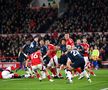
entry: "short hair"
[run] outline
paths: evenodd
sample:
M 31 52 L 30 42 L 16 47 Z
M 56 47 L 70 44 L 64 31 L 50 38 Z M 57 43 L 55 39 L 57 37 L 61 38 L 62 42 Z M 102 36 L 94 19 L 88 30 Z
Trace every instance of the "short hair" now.
M 37 35 L 32 38 L 36 39 L 34 38 L 39 38 L 39 36 Z

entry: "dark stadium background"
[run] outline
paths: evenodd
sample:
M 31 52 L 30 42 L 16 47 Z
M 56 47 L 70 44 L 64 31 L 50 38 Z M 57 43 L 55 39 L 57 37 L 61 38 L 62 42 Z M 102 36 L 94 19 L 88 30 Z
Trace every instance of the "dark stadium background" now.
M 19 48 L 23 46 L 26 42 L 32 41 L 33 37 L 34 36 L 38 34 L 39 36 L 44 38 L 45 39 L 50 39 L 53 44 L 58 45 L 59 43 L 58 41 L 62 38 L 65 33 L 70 33 L 71 38 L 75 41 L 82 38 L 82 37 L 86 37 L 88 41 L 88 42 L 91 46 L 97 45 L 100 51 L 100 55 L 101 61 L 100 65 L 103 64 L 108 65 L 107 60 L 108 62 L 108 0 L 0 0 L 0 50 L 0 61 L 3 62 L 17 62 L 17 58 L 19 50 Z

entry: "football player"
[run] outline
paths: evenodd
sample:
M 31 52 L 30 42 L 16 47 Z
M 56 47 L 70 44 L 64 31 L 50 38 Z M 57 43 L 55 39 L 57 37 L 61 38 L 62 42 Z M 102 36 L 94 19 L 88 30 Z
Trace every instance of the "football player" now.
M 56 53 L 56 48 L 52 43 L 51 45 L 49 40 L 46 40 L 45 43 L 48 49 L 47 53 L 45 53 L 47 54 L 42 57 L 45 58 L 46 56 L 50 57 L 50 60 L 48 64 L 47 65 L 47 66 L 54 75 L 54 77 L 62 77 L 61 73 L 60 75 L 60 70 L 58 60 Z M 53 66 L 53 67 L 52 68 L 52 66 Z
M 36 74 L 37 77 L 41 82 L 42 78 L 38 72 L 38 70 L 43 71 L 45 72 L 47 77 L 49 81 L 53 82 L 53 81 L 50 76 L 48 72 L 48 71 L 43 64 L 43 60 L 41 52 L 38 47 L 35 49 L 35 52 L 29 55 L 27 60 L 26 61 L 26 68 L 28 65 L 29 59 L 31 62 L 31 67 L 32 69 Z
M 81 72 L 85 75 L 89 82 L 91 82 L 91 80 L 88 74 L 84 69 L 85 65 L 85 62 L 83 56 L 78 52 L 79 51 L 73 48 L 75 47 L 71 47 L 69 44 L 67 47 L 68 52 L 67 55 L 68 58 L 67 63 L 68 70 L 73 70 L 79 68 L 81 68 Z M 72 80 L 72 75 L 70 74 L 68 78 L 69 78 L 69 81 L 71 84 Z

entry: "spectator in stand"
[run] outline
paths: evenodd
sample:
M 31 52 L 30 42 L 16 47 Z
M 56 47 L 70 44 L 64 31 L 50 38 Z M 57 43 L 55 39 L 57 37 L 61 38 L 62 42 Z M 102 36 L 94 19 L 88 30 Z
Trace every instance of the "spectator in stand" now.
M 27 42 L 25 41 L 31 42 L 33 37 L 31 35 L 23 34 L 17 34 L 19 35 L 15 34 L 14 35 L 12 34 L 9 35 L 7 34 L 3 35 L 0 35 L 0 54 L 2 58 L 1 60 L 4 61 L 9 61 L 9 62 L 14 60 L 15 62 L 17 59 L 18 54 L 19 50 L 19 47 L 24 45 Z M 90 46 L 94 46 L 95 44 L 99 47 L 100 55 L 101 59 L 103 60 L 107 60 L 107 48 L 108 50 L 107 46 L 108 48 L 107 40 L 104 41 L 104 37 L 105 38 L 107 39 L 108 33 L 94 32 L 95 33 L 89 32 L 85 32 L 87 33 L 74 33 L 70 34 L 70 38 L 71 36 L 73 40 L 76 41 L 78 39 L 82 39 L 83 35 L 85 38 L 85 35 L 87 39 Z M 49 40 L 47 39 L 51 40 L 52 43 L 53 41 L 52 37 L 51 39 L 52 35 L 53 34 L 46 33 L 44 37 L 43 35 L 42 38 L 45 40 Z M 60 33 L 62 34 L 58 34 L 58 38 L 55 39 L 57 40 L 57 44 L 56 43 L 56 42 L 54 42 L 55 44 L 56 45 L 58 45 L 61 39 L 63 39 L 65 33 Z M 12 57 L 10 61 L 10 57 L 8 60 L 8 55 L 9 57 L 11 56 L 15 58 L 13 59 Z
M 91 57 L 93 61 L 94 68 L 97 70 L 99 67 L 98 62 L 100 53 L 97 46 L 95 45 L 93 50 L 92 53 Z
M 56 19 L 57 20 L 53 23 L 54 24 L 50 26 L 53 28 L 56 28 L 53 30 L 57 30 L 59 32 L 65 31 L 65 32 L 69 31 L 70 32 L 94 32 L 107 31 L 108 27 L 107 26 L 108 24 L 107 17 L 108 19 L 107 15 L 108 11 L 107 13 L 108 9 L 106 4 L 104 4 L 108 1 L 106 0 L 97 2 L 99 1 L 95 0 L 82 0 L 76 1 L 78 0 L 73 0 L 69 2 L 72 2 L 68 4 L 68 7 L 66 11 L 63 15 Z
M 39 10 L 34 10 L 29 7 L 29 5 L 31 1 L 32 0 L 22 0 L 25 2 L 23 2 L 20 0 L 18 0 L 16 3 L 16 0 L 4 1 L 2 0 L 1 3 L 2 3 L 1 6 L 2 4 L 1 9 L 1 17 L 0 15 L 1 23 L 1 29 L 0 33 L 22 33 L 33 32 L 31 33 L 40 32 L 44 32 L 48 29 L 49 25 L 51 25 L 57 16 L 57 8 L 51 8 L 53 7 L 47 8 L 39 8 Z
M 108 11 L 107 4 L 107 0 L 103 0 L 99 1 L 95 0 L 78 0 L 80 1 L 75 0 L 71 0 L 70 3 L 68 3 L 66 11 L 64 11 L 63 15 L 62 15 L 59 17 L 56 16 L 60 13 L 58 13 L 58 9 L 57 8 L 53 8 L 52 6 L 47 7 L 49 8 L 42 7 L 37 10 L 35 10 L 29 7 L 30 5 L 31 0 L 23 0 L 23 2 L 20 0 L 17 1 L 15 0 L 6 1 L 8 0 L 2 0 L 1 3 L 1 14 L 0 18 L 1 22 L 1 28 L 0 33 L 26 33 L 30 32 L 31 33 L 42 32 L 46 32 L 46 31 L 50 32 L 57 30 L 57 32 L 64 32 L 62 31 L 69 32 L 97 32 L 108 31 L 108 15 L 107 17 Z M 56 6 L 56 5 L 55 1 L 53 4 L 54 7 Z
M 108 41 L 105 46 L 105 59 L 108 60 Z

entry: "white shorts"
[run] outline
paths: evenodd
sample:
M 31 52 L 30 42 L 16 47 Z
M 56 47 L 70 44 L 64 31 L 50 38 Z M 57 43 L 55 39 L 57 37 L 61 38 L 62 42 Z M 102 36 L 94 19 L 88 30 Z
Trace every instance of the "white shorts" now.
M 15 75 L 13 74 L 12 74 L 8 71 L 2 71 L 2 78 L 5 79 L 9 79 L 13 77 Z
M 38 70 L 45 70 L 45 66 L 41 65 L 43 64 L 40 64 L 32 66 L 31 67 L 33 71 L 40 69 Z
M 58 59 L 56 55 L 52 58 L 51 58 L 47 66 L 49 67 L 53 66 L 57 66 L 58 64 Z
M 89 67 L 90 66 L 90 62 L 88 58 L 89 57 L 84 57 L 85 64 L 85 68 Z

